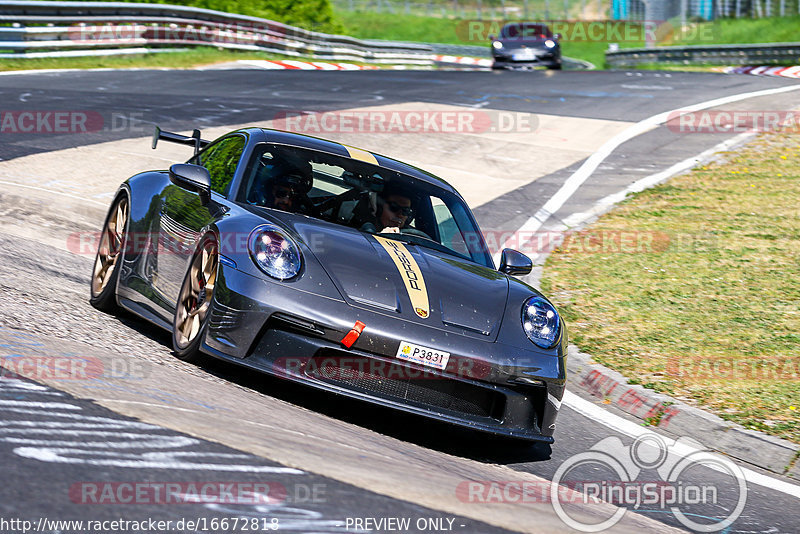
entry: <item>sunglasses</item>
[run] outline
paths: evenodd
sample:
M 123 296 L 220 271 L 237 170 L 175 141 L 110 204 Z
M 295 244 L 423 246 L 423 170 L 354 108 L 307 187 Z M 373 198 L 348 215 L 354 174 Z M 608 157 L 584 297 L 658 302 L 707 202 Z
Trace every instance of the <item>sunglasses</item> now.
M 274 197 L 277 199 L 281 199 L 290 197 L 293 194 L 291 189 L 279 188 L 275 190 L 274 191 Z
M 391 201 L 387 203 L 390 210 L 397 214 L 401 214 L 406 217 L 409 217 L 413 215 L 413 208 L 399 205 L 397 202 Z

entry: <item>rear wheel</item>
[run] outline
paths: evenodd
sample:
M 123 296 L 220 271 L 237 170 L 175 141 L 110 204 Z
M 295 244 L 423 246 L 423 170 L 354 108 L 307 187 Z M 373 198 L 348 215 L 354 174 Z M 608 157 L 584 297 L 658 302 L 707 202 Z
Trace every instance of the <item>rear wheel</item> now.
M 187 361 L 196 361 L 201 358 L 200 347 L 204 332 L 207 325 L 215 288 L 218 266 L 218 247 L 216 238 L 210 234 L 205 236 L 197 250 L 194 254 L 180 291 L 173 324 L 173 347 L 178 358 Z
M 125 245 L 126 232 L 129 219 L 129 202 L 126 195 L 121 195 L 112 206 L 104 224 L 98 248 L 91 280 L 91 292 L 90 303 L 99 310 L 111 313 L 119 311 L 119 307 L 116 300 L 116 288 L 122 261 L 121 258 Z

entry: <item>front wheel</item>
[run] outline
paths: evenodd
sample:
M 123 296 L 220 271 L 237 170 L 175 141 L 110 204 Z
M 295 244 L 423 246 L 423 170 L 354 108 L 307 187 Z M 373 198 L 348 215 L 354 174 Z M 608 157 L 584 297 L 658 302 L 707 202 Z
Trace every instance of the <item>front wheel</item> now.
M 212 234 L 208 234 L 201 241 L 200 245 L 194 254 L 180 291 L 173 324 L 173 347 L 177 357 L 185 361 L 198 361 L 201 357 L 200 347 L 207 324 L 213 298 L 218 268 L 218 249 L 217 240 Z
M 116 287 L 122 262 L 119 257 L 123 255 L 129 218 L 129 202 L 127 196 L 123 194 L 118 197 L 109 212 L 105 221 L 100 239 L 90 284 L 91 288 L 90 304 L 98 309 L 110 313 L 119 312 L 119 307 L 116 300 Z

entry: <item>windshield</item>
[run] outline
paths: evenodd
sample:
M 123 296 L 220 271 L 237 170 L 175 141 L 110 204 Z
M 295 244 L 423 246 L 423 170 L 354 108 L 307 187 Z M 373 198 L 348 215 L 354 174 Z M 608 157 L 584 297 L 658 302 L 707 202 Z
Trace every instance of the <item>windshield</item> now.
M 453 193 L 407 175 L 364 162 L 326 153 L 282 145 L 262 144 L 255 150 L 246 170 L 238 200 L 244 203 L 307 215 L 369 233 L 397 239 L 457 256 L 493 268 L 493 264 L 484 240 L 468 208 L 461 198 Z
M 502 39 L 507 39 L 530 40 L 552 38 L 553 35 L 550 29 L 544 24 L 526 23 L 512 23 L 504 26 L 501 31 L 500 35 Z

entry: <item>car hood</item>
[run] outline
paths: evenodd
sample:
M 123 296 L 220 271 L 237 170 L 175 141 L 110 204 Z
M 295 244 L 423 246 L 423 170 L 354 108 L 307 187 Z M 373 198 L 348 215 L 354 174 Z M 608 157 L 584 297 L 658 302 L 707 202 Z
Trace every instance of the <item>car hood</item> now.
M 346 227 L 288 214 L 280 214 L 281 221 L 296 233 L 321 264 L 347 303 L 352 306 L 392 314 L 416 323 L 492 341 L 496 339 L 507 301 L 509 285 L 506 275 L 463 259 L 426 247 L 371 235 Z

